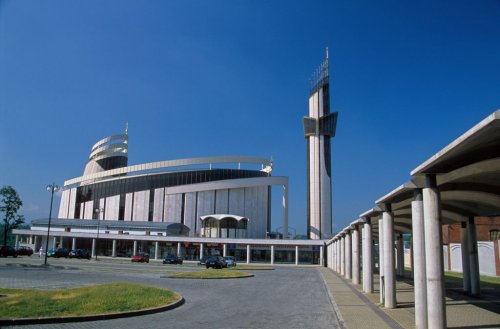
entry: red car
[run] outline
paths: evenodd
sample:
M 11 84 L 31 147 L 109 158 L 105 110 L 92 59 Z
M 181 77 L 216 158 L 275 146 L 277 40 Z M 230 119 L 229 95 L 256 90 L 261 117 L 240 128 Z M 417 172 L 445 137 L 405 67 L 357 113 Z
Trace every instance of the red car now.
M 5 257 L 11 256 L 13 257 L 17 257 L 18 254 L 17 253 L 16 249 L 12 248 L 14 247 L 8 246 L 3 245 L 1 246 L 0 247 L 0 256 Z
M 139 262 L 143 263 L 144 262 L 149 263 L 149 254 L 141 252 L 131 257 L 131 261 L 134 262 Z

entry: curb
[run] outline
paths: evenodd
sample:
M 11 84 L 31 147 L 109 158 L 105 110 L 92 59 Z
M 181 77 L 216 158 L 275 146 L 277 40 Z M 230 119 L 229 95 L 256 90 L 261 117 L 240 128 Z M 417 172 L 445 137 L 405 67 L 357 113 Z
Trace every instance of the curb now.
M 128 317 L 151 314 L 169 310 L 179 307 L 185 303 L 185 299 L 180 295 L 180 299 L 172 303 L 158 307 L 139 310 L 115 313 L 88 315 L 79 316 L 57 317 L 26 318 L 12 319 L 0 319 L 0 325 L 16 325 L 39 324 L 59 323 L 76 322 L 103 320 L 114 319 Z
M 247 278 L 254 277 L 254 274 L 248 274 L 250 275 L 235 277 L 200 277 L 196 278 L 186 277 L 178 277 L 164 276 L 160 276 L 160 278 L 178 279 L 193 280 L 222 280 L 239 279 L 243 279 Z

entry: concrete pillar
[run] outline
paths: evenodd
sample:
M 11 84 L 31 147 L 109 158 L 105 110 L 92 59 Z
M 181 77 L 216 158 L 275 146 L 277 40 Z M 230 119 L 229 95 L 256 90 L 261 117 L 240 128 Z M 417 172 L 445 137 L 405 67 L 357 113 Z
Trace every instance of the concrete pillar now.
M 15 248 L 19 247 L 19 235 L 16 234 L 15 237 Z
M 182 256 L 181 251 L 182 251 L 181 248 L 181 242 L 178 242 L 177 245 L 177 256 L 180 257 Z
M 423 198 L 425 245 L 426 272 L 427 286 L 428 328 L 433 329 L 442 329 L 446 328 L 446 313 L 445 304 L 444 277 L 441 218 L 440 213 L 440 196 L 437 187 L 435 175 L 426 175 L 426 187 L 422 190 Z
M 251 254 L 250 245 L 247 245 L 247 256 L 246 263 L 249 264 L 250 264 Z
M 320 250 L 319 263 L 320 266 L 324 266 L 324 246 L 320 246 Z
M 340 242 L 340 275 L 344 276 L 345 274 L 345 238 L 342 236 L 341 235 Z
M 404 277 L 404 255 L 403 238 L 402 234 L 398 234 L 397 237 L 396 243 L 397 259 L 397 275 L 402 277 L 403 275 Z
M 372 232 L 372 226 L 370 218 L 366 218 L 366 222 L 364 225 L 364 236 L 365 236 L 363 252 L 363 283 L 364 289 L 363 289 L 365 293 L 373 293 L 374 289 L 373 284 L 373 274 L 374 270 L 373 265 L 373 246 L 372 239 L 373 241 Z
M 204 250 L 204 244 L 202 243 L 200 243 L 200 255 L 199 257 L 200 259 L 203 258 Z
M 480 280 L 479 265 L 478 254 L 477 237 L 476 226 L 474 222 L 474 217 L 470 217 L 468 220 L 468 232 L 469 254 L 470 274 L 471 290 L 471 294 L 476 296 L 480 294 Z
M 96 255 L 96 240 L 94 237 L 92 240 L 92 247 L 91 254 L 92 252 L 92 257 L 95 257 Z
M 155 241 L 155 258 L 153 259 L 158 260 L 159 246 L 159 242 L 157 241 Z
M 340 236 L 337 241 L 337 273 L 341 274 L 342 255 L 341 244 L 342 240 Z
M 383 304 L 385 303 L 385 276 L 384 271 L 385 267 L 384 263 L 384 239 L 383 220 L 379 219 L 378 223 L 379 243 L 379 278 L 380 282 L 379 283 L 380 303 Z
M 223 257 L 226 257 L 227 255 L 227 244 L 223 244 Z
M 76 238 L 72 238 L 72 245 L 71 249 L 74 250 L 76 249 Z
M 271 265 L 274 265 L 275 260 L 274 256 L 275 258 L 275 251 L 274 253 L 275 248 L 274 245 L 271 245 L 271 252 L 270 250 L 271 256 Z
M 138 241 L 134 240 L 133 245 L 133 255 L 136 255 L 137 253 L 137 242 Z
M 55 249 L 56 247 L 57 241 L 57 237 L 54 236 L 53 239 L 52 249 Z
M 426 275 L 425 252 L 424 218 L 423 210 L 422 190 L 417 188 L 414 192 L 414 199 L 411 204 L 412 210 L 412 236 L 413 264 L 415 307 L 415 325 L 416 329 L 427 329 L 427 288 Z
M 299 263 L 299 246 L 295 246 L 295 265 L 298 265 Z
M 357 226 L 356 225 L 352 231 L 352 248 L 351 246 L 352 252 L 352 280 L 353 284 L 358 285 L 360 282 L 360 266 L 359 259 L 360 261 L 359 244 L 359 227 Z
M 116 244 L 117 242 L 114 238 L 112 241 L 112 257 L 116 257 Z
M 461 222 L 461 245 L 462 261 L 463 283 L 463 289 L 466 293 L 471 294 L 470 266 L 470 262 L 469 253 L 470 255 L 469 247 L 467 222 Z
M 345 255 L 346 259 L 345 264 L 345 275 L 346 279 L 350 280 L 352 277 L 352 249 L 351 234 L 351 230 L 348 230 L 345 239 Z
M 283 195 L 282 199 L 283 205 L 283 234 L 285 239 L 288 238 L 288 185 L 283 185 Z
M 38 245 L 38 240 L 39 240 L 38 236 L 34 236 L 34 242 L 33 240 L 34 247 L 34 251 L 35 253 L 39 250 Z
M 383 224 L 384 246 L 384 266 L 385 288 L 384 293 L 385 297 L 385 301 L 384 306 L 391 309 L 396 307 L 396 285 L 394 257 L 394 215 L 392 212 L 390 204 L 386 204 L 385 207 L 386 208 L 383 214 Z

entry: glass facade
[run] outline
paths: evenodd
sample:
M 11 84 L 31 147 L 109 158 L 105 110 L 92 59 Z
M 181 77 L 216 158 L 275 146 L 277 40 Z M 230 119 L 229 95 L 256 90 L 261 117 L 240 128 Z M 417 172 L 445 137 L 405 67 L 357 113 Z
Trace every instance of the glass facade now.
M 86 202 L 93 201 L 93 218 L 97 218 L 97 213 L 94 211 L 98 208 L 100 199 L 113 196 L 120 195 L 118 219 L 123 221 L 125 212 L 125 194 L 134 192 L 150 190 L 150 195 L 153 195 L 155 189 L 159 188 L 201 183 L 223 180 L 244 178 L 263 177 L 270 176 L 266 172 L 255 170 L 229 169 L 208 169 L 206 170 L 193 170 L 178 172 L 159 173 L 133 177 L 123 177 L 111 180 L 81 186 L 77 188 L 76 203 L 73 218 L 80 218 L 82 204 Z M 153 209 L 149 209 L 149 219 L 151 219 Z M 150 208 L 152 208 L 152 197 L 151 199 Z
M 222 220 L 218 220 L 213 218 L 206 218 L 203 222 L 203 226 L 202 231 L 203 237 L 220 238 L 247 238 L 247 231 L 248 221 L 247 219 L 237 220 L 233 218 L 223 218 Z

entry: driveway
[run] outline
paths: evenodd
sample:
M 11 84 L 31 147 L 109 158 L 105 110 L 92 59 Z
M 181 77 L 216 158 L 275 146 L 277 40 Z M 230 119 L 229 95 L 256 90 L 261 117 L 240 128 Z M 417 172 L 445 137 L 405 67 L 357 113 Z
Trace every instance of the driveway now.
M 52 267 L 47 269 L 6 265 L 3 260 L 0 264 L 0 286 L 16 288 L 49 288 L 69 287 L 115 281 L 123 281 L 143 283 L 168 288 L 180 293 L 186 300 L 185 304 L 176 309 L 156 314 L 110 320 L 73 323 L 24 326 L 16 326 L 16 328 L 184 328 L 288 328 L 306 329 L 311 328 L 339 328 L 325 284 L 317 268 L 278 267 L 274 270 L 251 271 L 255 276 L 251 278 L 216 280 L 198 280 L 161 278 L 162 272 L 182 270 L 181 266 L 135 266 L 131 269 L 129 265 L 116 268 L 106 268 L 101 262 L 98 267 L 93 267 L 91 263 L 85 263 L 86 268 L 74 269 Z M 138 268 L 149 269 L 153 272 L 136 272 Z

